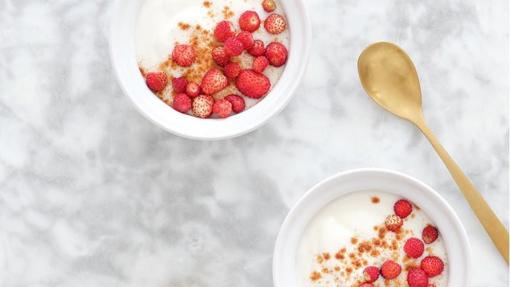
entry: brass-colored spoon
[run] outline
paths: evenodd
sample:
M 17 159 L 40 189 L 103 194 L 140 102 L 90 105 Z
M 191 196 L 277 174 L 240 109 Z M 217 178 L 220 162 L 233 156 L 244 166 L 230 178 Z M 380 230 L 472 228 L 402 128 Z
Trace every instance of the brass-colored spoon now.
M 388 111 L 415 124 L 428 139 L 448 169 L 460 189 L 497 248 L 508 264 L 509 246 L 509 233 L 474 186 L 447 152 L 427 126 L 422 112 L 420 83 L 414 64 L 407 54 L 400 48 L 392 43 L 380 42 L 367 47 L 361 54 L 358 60 L 358 71 L 361 82 L 367 94 L 377 103 Z

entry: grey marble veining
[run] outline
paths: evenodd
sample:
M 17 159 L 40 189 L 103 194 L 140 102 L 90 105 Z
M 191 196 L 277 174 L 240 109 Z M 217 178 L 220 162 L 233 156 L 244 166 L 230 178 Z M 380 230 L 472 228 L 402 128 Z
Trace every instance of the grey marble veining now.
M 173 136 L 153 125 L 136 112 L 115 81 L 107 52 L 110 1 L 40 1 L 0 0 L 0 286 L 240 286 L 272 286 L 271 259 L 274 240 L 286 212 L 307 189 L 320 180 L 336 172 L 356 167 L 383 167 L 405 172 L 426 182 L 438 190 L 457 211 L 469 234 L 474 256 L 473 286 L 508 286 L 507 266 L 497 253 L 431 147 L 415 128 L 383 111 L 364 95 L 357 78 L 356 59 L 361 50 L 372 41 L 393 40 L 407 50 L 416 63 L 422 82 L 426 118 L 445 146 L 474 182 L 498 215 L 508 227 L 508 118 L 509 74 L 508 1 L 308 0 L 314 31 L 312 56 L 307 72 L 293 100 L 283 112 L 257 131 L 237 139 L 218 142 L 195 142 Z

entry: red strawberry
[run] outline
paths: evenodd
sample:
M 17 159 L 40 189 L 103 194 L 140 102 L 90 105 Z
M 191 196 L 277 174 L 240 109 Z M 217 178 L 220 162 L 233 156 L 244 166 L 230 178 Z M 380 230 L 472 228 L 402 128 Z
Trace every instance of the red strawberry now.
M 183 113 L 187 113 L 190 109 L 192 104 L 191 100 L 187 95 L 183 93 L 178 93 L 180 94 L 176 94 L 173 100 L 173 102 L 172 107 L 179 112 Z
M 260 19 L 258 15 L 255 11 L 244 11 L 246 12 L 242 13 L 239 19 L 239 25 L 241 29 L 241 30 L 251 32 L 257 31 L 260 26 Z
M 232 63 L 227 64 L 224 69 L 224 72 L 227 77 L 231 79 L 235 79 L 239 74 L 241 70 L 241 68 L 240 64 L 235 62 L 230 62 Z
M 427 244 L 433 243 L 438 237 L 439 233 L 437 228 L 431 225 L 427 225 L 423 230 L 422 233 L 422 237 L 423 241 Z
M 264 56 L 260 56 L 256 58 L 255 58 L 252 64 L 252 69 L 257 72 L 262 73 L 269 64 L 269 63 L 268 59 Z
M 362 283 L 362 284 L 358 286 L 360 287 L 374 287 L 374 285 L 370 283 Z
M 226 96 L 225 99 L 229 101 L 232 105 L 232 109 L 235 113 L 239 113 L 245 110 L 245 102 L 243 98 L 237 95 L 233 94 L 230 95 Z
M 252 34 L 249 32 L 245 31 L 241 31 L 236 37 L 243 45 L 244 49 L 248 49 L 252 48 L 254 44 L 254 40 Z
M 282 66 L 286 62 L 288 54 L 287 48 L 282 44 L 278 42 L 272 42 L 267 46 L 265 54 L 272 66 L 278 67 Z
M 232 112 L 232 105 L 228 100 L 224 99 L 220 99 L 220 100 L 215 101 L 213 105 L 213 113 L 218 115 L 221 118 L 225 118 L 230 116 Z
M 195 62 L 196 58 L 196 54 L 194 49 L 191 45 L 183 44 L 179 44 L 174 47 L 174 49 L 172 53 L 172 60 L 180 66 L 184 67 L 188 67 L 190 66 Z
M 409 287 L 427 287 L 428 283 L 428 278 L 424 271 L 420 269 L 416 268 L 412 268 L 414 269 L 410 269 L 407 275 L 407 280 Z
M 423 254 L 424 250 L 424 244 L 420 239 L 416 238 L 412 237 L 414 238 L 409 238 L 406 242 L 404 246 L 404 250 L 407 255 L 412 258 L 418 258 Z
M 284 17 L 278 14 L 270 14 L 266 19 L 264 23 L 264 26 L 267 31 L 268 32 L 272 34 L 279 34 L 283 32 L 286 28 L 286 21 Z
M 385 225 L 388 230 L 395 232 L 403 225 L 403 222 L 401 218 L 393 214 L 386 217 L 385 221 Z
M 263 0 L 262 5 L 263 9 L 267 12 L 273 12 L 276 8 L 276 2 L 275 4 L 274 0 Z
M 404 199 L 399 199 L 394 205 L 394 210 L 395 214 L 401 218 L 405 218 L 410 215 L 413 209 L 412 205 L 409 201 Z
M 242 70 L 236 80 L 236 86 L 239 91 L 246 96 L 252 98 L 258 99 L 265 95 L 269 90 L 271 86 L 270 80 L 264 75 L 256 72 L 252 70 Z
M 174 78 L 172 79 L 172 83 L 173 91 L 177 93 L 181 93 L 185 92 L 187 83 L 187 81 L 185 77 L 177 77 L 179 78 Z
M 401 266 L 397 263 L 392 260 L 387 260 L 382 264 L 381 269 L 381 275 L 386 279 L 393 279 L 397 277 L 398 277 L 401 272 Z
M 154 92 L 159 92 L 163 90 L 166 86 L 168 81 L 167 76 L 164 72 L 149 72 L 151 73 L 147 73 L 145 77 L 146 83 L 150 90 Z
M 230 37 L 225 41 L 224 46 L 225 51 L 226 55 L 231 56 L 237 56 L 241 54 L 243 52 L 244 48 L 243 44 L 240 40 L 235 37 Z
M 192 107 L 192 113 L 197 117 L 202 118 L 206 118 L 210 116 L 212 112 L 212 108 L 214 101 L 213 97 L 212 97 L 208 95 L 200 95 L 193 100 Z
M 426 273 L 428 277 L 433 277 L 438 275 L 442 273 L 444 269 L 444 264 L 442 260 L 438 257 L 434 256 L 426 256 L 421 262 L 421 269 Z
M 254 44 L 248 51 L 248 53 L 255 57 L 263 55 L 266 51 L 264 44 L 264 42 L 260 40 L 256 40 L 255 39 Z
M 379 269 L 375 266 L 369 266 L 365 268 L 363 272 L 365 281 L 370 283 L 375 281 L 378 279 L 379 275 Z
M 222 90 L 228 85 L 228 80 L 224 74 L 219 70 L 215 68 L 212 68 L 207 72 L 202 80 L 201 85 L 200 85 L 203 92 L 203 93 L 208 94 L 208 95 L 213 94 Z
M 227 55 L 224 47 L 216 47 L 211 50 L 212 57 L 216 64 L 220 66 L 225 66 L 229 61 L 229 56 Z
M 224 21 L 219 22 L 215 28 L 214 33 L 215 38 L 220 42 L 224 42 L 227 39 L 235 35 L 235 29 L 233 24 L 229 21 L 224 20 Z
M 189 97 L 193 98 L 198 96 L 200 93 L 200 86 L 197 84 L 193 82 L 191 82 L 187 84 L 186 89 L 186 93 Z

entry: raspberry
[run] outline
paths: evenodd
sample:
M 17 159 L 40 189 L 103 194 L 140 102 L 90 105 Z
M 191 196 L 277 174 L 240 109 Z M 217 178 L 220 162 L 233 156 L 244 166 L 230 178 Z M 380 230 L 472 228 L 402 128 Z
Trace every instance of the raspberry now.
M 269 63 L 268 59 L 264 56 L 260 56 L 256 58 L 255 58 L 252 64 L 252 69 L 257 72 L 262 73 L 266 68 L 269 64 Z
M 252 98 L 258 99 L 265 95 L 269 90 L 271 86 L 270 80 L 264 75 L 260 73 L 256 72 L 252 70 L 242 70 L 236 80 L 236 86 L 239 91 L 246 96 Z
M 227 39 L 224 44 L 225 53 L 229 56 L 237 56 L 241 54 L 243 52 L 244 48 L 243 44 L 240 40 L 235 37 L 231 37 Z
M 193 82 L 191 82 L 187 84 L 186 89 L 186 93 L 189 97 L 193 98 L 198 96 L 200 93 L 200 86 L 197 84 Z
M 428 277 L 434 277 L 442 273 L 444 269 L 444 264 L 442 260 L 438 257 L 434 256 L 426 256 L 421 262 L 421 269 L 426 273 Z
M 420 239 L 412 237 L 414 238 L 409 238 L 406 242 L 404 246 L 404 250 L 407 255 L 412 258 L 418 258 L 423 254 L 424 250 L 424 246 L 423 242 Z
M 177 77 L 179 78 L 174 78 L 172 79 L 172 83 L 173 91 L 177 93 L 181 93 L 185 92 L 187 84 L 187 81 L 185 77 Z
M 196 54 L 194 49 L 191 45 L 183 44 L 179 44 L 174 47 L 174 49 L 172 53 L 172 60 L 177 64 L 182 67 L 188 67 L 192 65 L 195 61 L 196 59 Z
M 273 12 L 276 8 L 276 2 L 275 4 L 274 0 L 264 0 L 262 3 L 262 5 L 263 9 L 267 12 Z
M 403 222 L 401 218 L 393 214 L 394 215 L 389 215 L 385 220 L 385 225 L 388 230 L 395 232 L 400 229 L 400 228 L 403 224 Z
M 258 15 L 255 11 L 244 11 L 246 12 L 242 13 L 239 19 L 239 25 L 241 29 L 241 30 L 251 32 L 257 31 L 260 26 L 260 19 Z
M 375 266 L 369 266 L 365 268 L 363 272 L 364 278 L 365 281 L 370 283 L 375 281 L 378 279 L 379 275 L 379 269 Z
M 395 214 L 401 218 L 405 218 L 410 215 L 413 209 L 412 204 L 408 201 L 404 199 L 399 199 L 394 205 L 394 210 Z
M 230 62 L 232 63 L 227 64 L 224 69 L 224 73 L 227 77 L 231 79 L 235 79 L 239 74 L 241 70 L 241 68 L 240 64 L 235 62 Z
M 206 118 L 210 116 L 212 112 L 212 108 L 214 101 L 214 100 L 211 96 L 207 95 L 200 95 L 193 100 L 192 107 L 192 113 L 197 117 L 202 118 Z
M 213 59 L 216 64 L 220 66 L 225 66 L 229 61 L 229 56 L 227 55 L 224 47 L 216 47 L 211 51 L 212 57 Z
M 230 116 L 232 112 L 232 105 L 228 100 L 224 99 L 220 99 L 220 100 L 215 101 L 213 105 L 213 113 L 217 115 L 221 118 L 225 118 Z
M 272 65 L 276 67 L 279 67 L 285 64 L 288 54 L 287 48 L 282 44 L 277 42 L 272 42 L 267 46 L 265 54 L 267 58 L 271 64 Z
M 146 83 L 150 90 L 154 92 L 159 92 L 163 90 L 166 86 L 168 81 L 167 76 L 164 72 L 149 72 L 151 73 L 147 73 L 145 77 Z
M 437 228 L 431 225 L 427 225 L 423 230 L 422 233 L 422 237 L 423 241 L 427 244 L 430 244 L 437 240 L 439 233 Z
M 268 32 L 272 34 L 279 34 L 283 32 L 286 28 L 286 22 L 285 18 L 281 15 L 272 13 L 266 19 L 264 23 L 264 26 L 267 31 Z
M 264 44 L 264 42 L 260 40 L 256 40 L 255 39 L 254 44 L 248 51 L 249 54 L 255 57 L 263 55 L 266 51 Z
M 232 105 L 232 108 L 233 112 L 238 113 L 244 111 L 245 107 L 245 102 L 243 98 L 237 95 L 233 94 L 229 95 L 224 98 L 229 101 Z
M 187 95 L 183 93 L 176 94 L 173 100 L 172 107 L 179 112 L 183 113 L 187 113 L 190 109 L 192 104 L 191 105 L 191 100 Z
M 223 21 L 219 22 L 215 28 L 214 33 L 215 38 L 220 42 L 223 42 L 229 38 L 235 35 L 235 30 L 233 24 L 229 21 L 224 20 L 226 21 Z
M 381 275 L 386 279 L 393 279 L 397 277 L 398 277 L 401 272 L 401 266 L 392 260 L 387 260 L 382 264 L 381 269 Z
M 200 85 L 203 92 L 203 93 L 208 94 L 208 95 L 213 94 L 222 90 L 228 85 L 228 80 L 224 74 L 219 70 L 215 68 L 212 68 L 207 72 L 202 80 L 201 85 Z
M 244 49 L 248 49 L 252 48 L 254 44 L 254 40 L 252 34 L 248 32 L 244 31 L 241 31 L 236 37 L 243 45 Z
M 409 287 L 427 287 L 428 283 L 428 278 L 424 271 L 420 269 L 416 268 L 412 268 L 414 269 L 410 269 L 407 275 L 407 280 Z
M 358 286 L 360 287 L 374 287 L 374 285 L 370 283 L 362 283 L 362 284 Z

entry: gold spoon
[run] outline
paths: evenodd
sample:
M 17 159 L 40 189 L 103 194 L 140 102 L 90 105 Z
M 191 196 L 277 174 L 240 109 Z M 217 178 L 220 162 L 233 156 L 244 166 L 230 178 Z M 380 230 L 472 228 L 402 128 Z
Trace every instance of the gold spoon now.
M 466 199 L 508 265 L 509 245 L 509 233 L 474 186 L 447 152 L 427 126 L 422 112 L 421 101 L 421 91 L 418 76 L 414 64 L 407 54 L 400 48 L 392 43 L 380 42 L 367 47 L 361 54 L 358 60 L 358 70 L 361 82 L 366 93 L 377 103 L 388 111 L 415 124 L 428 139 L 448 169 Z

